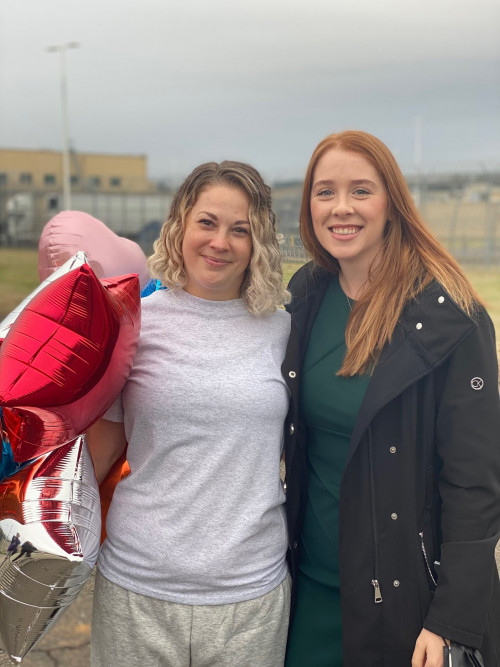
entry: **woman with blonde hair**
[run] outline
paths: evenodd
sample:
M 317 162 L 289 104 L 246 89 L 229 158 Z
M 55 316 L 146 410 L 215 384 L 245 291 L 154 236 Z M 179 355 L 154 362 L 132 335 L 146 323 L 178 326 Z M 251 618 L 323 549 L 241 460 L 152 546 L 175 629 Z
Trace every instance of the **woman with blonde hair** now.
M 127 457 L 132 472 L 116 488 L 107 519 L 105 540 L 99 557 L 93 609 L 91 656 L 93 666 L 160 665 L 164 666 L 255 665 L 272 667 L 283 664 L 288 622 L 290 587 L 285 557 L 287 545 L 283 487 L 279 476 L 283 421 L 288 409 L 288 392 L 280 372 L 290 328 L 290 316 L 278 307 L 287 301 L 270 193 L 257 171 L 244 163 L 228 162 L 202 164 L 190 174 L 174 196 L 170 212 L 149 262 L 151 273 L 166 287 L 143 299 L 140 341 L 132 370 L 121 396 L 87 435 L 99 483 L 128 444 Z
M 292 330 L 283 369 L 291 394 L 285 441 L 288 526 L 293 587 L 292 612 L 286 667 L 377 667 L 442 667 L 445 640 L 463 646 L 452 650 L 481 650 L 486 667 L 500 666 L 500 593 L 494 553 L 500 534 L 500 414 L 495 336 L 491 320 L 460 267 L 425 227 L 393 155 L 380 140 L 364 132 L 348 131 L 326 137 L 314 150 L 305 178 L 300 222 L 302 239 L 313 261 L 298 271 L 290 282 Z

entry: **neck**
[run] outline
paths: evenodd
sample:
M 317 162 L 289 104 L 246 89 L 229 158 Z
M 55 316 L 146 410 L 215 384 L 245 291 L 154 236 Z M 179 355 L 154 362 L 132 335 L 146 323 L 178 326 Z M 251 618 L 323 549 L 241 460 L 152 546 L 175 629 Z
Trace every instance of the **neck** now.
M 357 300 L 359 299 L 369 282 L 368 271 L 359 270 L 355 267 L 347 266 L 343 263 L 341 266 L 339 276 L 339 280 L 341 287 L 344 292 L 350 299 Z

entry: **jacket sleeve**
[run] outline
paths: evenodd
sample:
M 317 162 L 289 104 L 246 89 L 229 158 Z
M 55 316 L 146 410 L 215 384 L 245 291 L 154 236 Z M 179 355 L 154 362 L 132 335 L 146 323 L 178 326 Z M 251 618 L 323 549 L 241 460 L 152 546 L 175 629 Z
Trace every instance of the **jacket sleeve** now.
M 479 648 L 482 641 L 488 608 L 498 574 L 495 563 L 494 550 L 500 535 L 500 411 L 497 358 L 494 329 L 489 317 L 483 309 L 478 316 L 478 325 L 470 335 L 458 345 L 441 370 L 442 389 L 439 393 L 436 428 L 436 447 L 441 467 L 438 480 L 441 503 L 441 523 L 442 539 L 440 564 L 436 568 L 438 575 L 437 589 L 423 626 L 430 631 L 471 647 Z

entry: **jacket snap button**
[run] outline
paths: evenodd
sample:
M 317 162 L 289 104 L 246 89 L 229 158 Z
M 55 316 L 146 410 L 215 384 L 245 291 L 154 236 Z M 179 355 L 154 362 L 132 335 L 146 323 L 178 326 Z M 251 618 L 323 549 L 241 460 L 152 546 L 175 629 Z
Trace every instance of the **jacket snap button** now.
M 289 377 L 291 378 L 295 378 L 296 376 L 296 372 L 294 371 L 290 371 L 289 373 Z
M 295 428 L 293 423 L 291 423 L 289 429 L 290 436 L 291 435 L 293 435 L 295 431 Z
M 399 579 L 398 581 L 397 579 L 393 581 L 393 586 L 397 588 L 398 586 L 399 588 L 400 584 Z
M 422 325 L 423 327 L 422 322 L 421 324 L 420 322 L 416 324 L 416 329 L 418 330 L 422 329 Z
M 297 549 L 298 545 L 298 543 L 299 542 L 295 541 L 293 543 L 293 549 Z
M 441 295 L 438 299 L 438 303 L 442 304 L 444 302 L 445 298 L 442 296 Z
M 391 446 L 390 449 L 390 453 L 392 454 L 396 453 L 397 449 L 395 446 Z
M 398 516 L 397 513 L 392 513 L 391 515 L 391 519 L 393 520 L 397 520 Z

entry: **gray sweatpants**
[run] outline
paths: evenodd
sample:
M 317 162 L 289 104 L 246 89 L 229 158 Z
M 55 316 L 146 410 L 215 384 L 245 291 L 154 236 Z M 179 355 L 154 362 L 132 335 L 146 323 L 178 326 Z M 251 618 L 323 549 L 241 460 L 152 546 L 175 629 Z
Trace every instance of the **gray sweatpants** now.
M 233 604 L 192 606 L 165 601 L 136 594 L 109 581 L 97 571 L 93 605 L 91 640 L 91 666 L 97 667 L 283 667 L 285 654 L 290 600 L 290 576 L 272 591 L 258 598 Z

